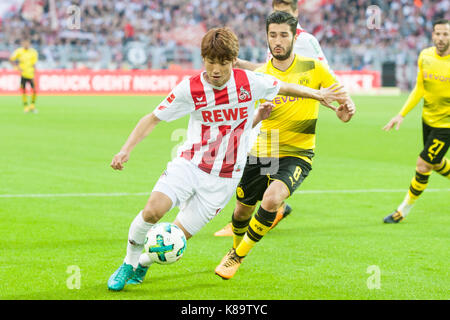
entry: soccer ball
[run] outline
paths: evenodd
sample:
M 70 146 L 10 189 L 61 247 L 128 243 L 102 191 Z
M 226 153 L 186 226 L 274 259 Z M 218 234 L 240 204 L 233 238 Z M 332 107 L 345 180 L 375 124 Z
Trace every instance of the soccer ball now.
M 182 229 L 171 223 L 157 223 L 148 232 L 146 238 L 144 248 L 145 252 L 150 258 L 154 262 L 161 264 L 170 264 L 179 260 L 183 255 L 186 248 L 186 239 Z

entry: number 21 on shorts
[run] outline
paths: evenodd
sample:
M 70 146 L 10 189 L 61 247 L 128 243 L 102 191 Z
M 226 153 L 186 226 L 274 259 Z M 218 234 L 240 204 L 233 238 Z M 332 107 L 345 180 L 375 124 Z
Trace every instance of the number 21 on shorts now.
M 433 139 L 433 144 L 429 147 L 428 151 L 428 155 L 431 160 L 433 160 L 439 153 L 443 147 L 444 147 L 445 143 L 437 139 Z

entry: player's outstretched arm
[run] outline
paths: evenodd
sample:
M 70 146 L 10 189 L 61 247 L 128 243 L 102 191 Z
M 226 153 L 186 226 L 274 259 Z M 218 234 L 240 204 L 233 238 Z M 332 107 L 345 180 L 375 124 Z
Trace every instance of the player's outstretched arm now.
M 348 93 L 342 89 L 345 87 L 334 84 L 327 88 L 322 88 L 319 90 L 313 89 L 308 87 L 295 84 L 282 82 L 280 80 L 280 90 L 278 94 L 287 96 L 309 98 L 317 100 L 322 104 L 327 107 L 337 112 L 337 108 L 331 104 L 334 101 L 345 99 L 348 97 Z
M 234 67 L 242 69 L 244 69 L 252 71 L 256 70 L 259 67 L 263 65 L 264 64 L 260 64 L 249 62 L 251 61 L 244 60 L 237 58 Z
M 274 106 L 271 102 L 263 102 L 258 108 L 255 114 L 253 121 L 252 128 L 254 128 L 259 122 L 268 118 Z
M 384 132 L 385 131 L 388 131 L 392 129 L 395 125 L 396 130 L 399 130 L 400 126 L 402 123 L 404 119 L 405 118 L 401 115 L 399 114 L 395 116 L 383 127 Z
M 341 121 L 346 122 L 350 121 L 356 111 L 356 107 L 353 101 L 350 96 L 350 95 L 346 94 L 348 95 L 345 98 L 341 99 L 337 99 L 337 102 L 341 105 L 337 108 L 336 113 L 337 116 Z
M 126 142 L 121 149 L 119 153 L 114 156 L 110 165 L 113 169 L 118 170 L 123 170 L 123 164 L 129 160 L 130 154 L 134 147 L 148 135 L 152 132 L 154 128 L 161 120 L 152 113 L 141 118 L 137 125 L 131 133 Z

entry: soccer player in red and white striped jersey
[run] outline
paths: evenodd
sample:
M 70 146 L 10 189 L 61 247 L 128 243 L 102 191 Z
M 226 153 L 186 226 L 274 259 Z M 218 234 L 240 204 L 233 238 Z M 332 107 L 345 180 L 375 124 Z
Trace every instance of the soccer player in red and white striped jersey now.
M 295 84 L 289 84 L 265 74 L 232 68 L 240 51 L 237 36 L 228 28 L 217 28 L 209 30 L 202 40 L 201 51 L 205 66 L 205 71 L 181 82 L 153 112 L 141 119 L 118 154 L 113 157 L 111 167 L 121 171 L 133 148 L 154 129 L 161 120 L 172 121 L 190 114 L 187 141 L 179 148 L 177 157 L 168 164 L 166 170 L 156 184 L 145 207 L 132 222 L 129 231 L 127 253 L 123 263 L 109 279 L 108 289 L 120 291 L 130 279 L 135 283 L 141 283 L 151 261 L 141 262 L 140 257 L 148 230 L 162 218 L 164 214 L 177 205 L 180 209 L 174 222 L 185 233 L 187 240 L 198 231 L 225 207 L 235 191 L 245 166 L 251 129 L 260 121 L 268 117 L 273 106 L 269 103 L 263 104 L 255 113 L 255 103 L 261 99 L 272 100 L 277 94 L 314 99 L 335 110 L 331 102 L 343 97 L 347 94 L 337 86 L 317 90 Z

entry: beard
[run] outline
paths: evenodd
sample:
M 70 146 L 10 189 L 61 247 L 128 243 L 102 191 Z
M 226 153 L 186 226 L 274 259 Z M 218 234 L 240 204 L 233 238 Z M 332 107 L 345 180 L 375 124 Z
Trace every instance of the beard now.
M 436 43 L 434 44 L 438 51 L 440 51 L 442 53 L 446 52 L 449 48 L 450 47 L 450 43 L 448 41 L 446 45 L 445 42 L 443 47 L 441 48 L 443 49 L 439 49 L 440 45 L 438 47 L 438 43 Z
M 273 49 L 269 46 L 270 51 L 273 57 L 278 60 L 283 61 L 289 58 L 291 55 L 293 48 L 293 46 L 294 40 L 293 40 L 290 46 L 286 49 L 286 53 L 284 54 L 274 54 Z

